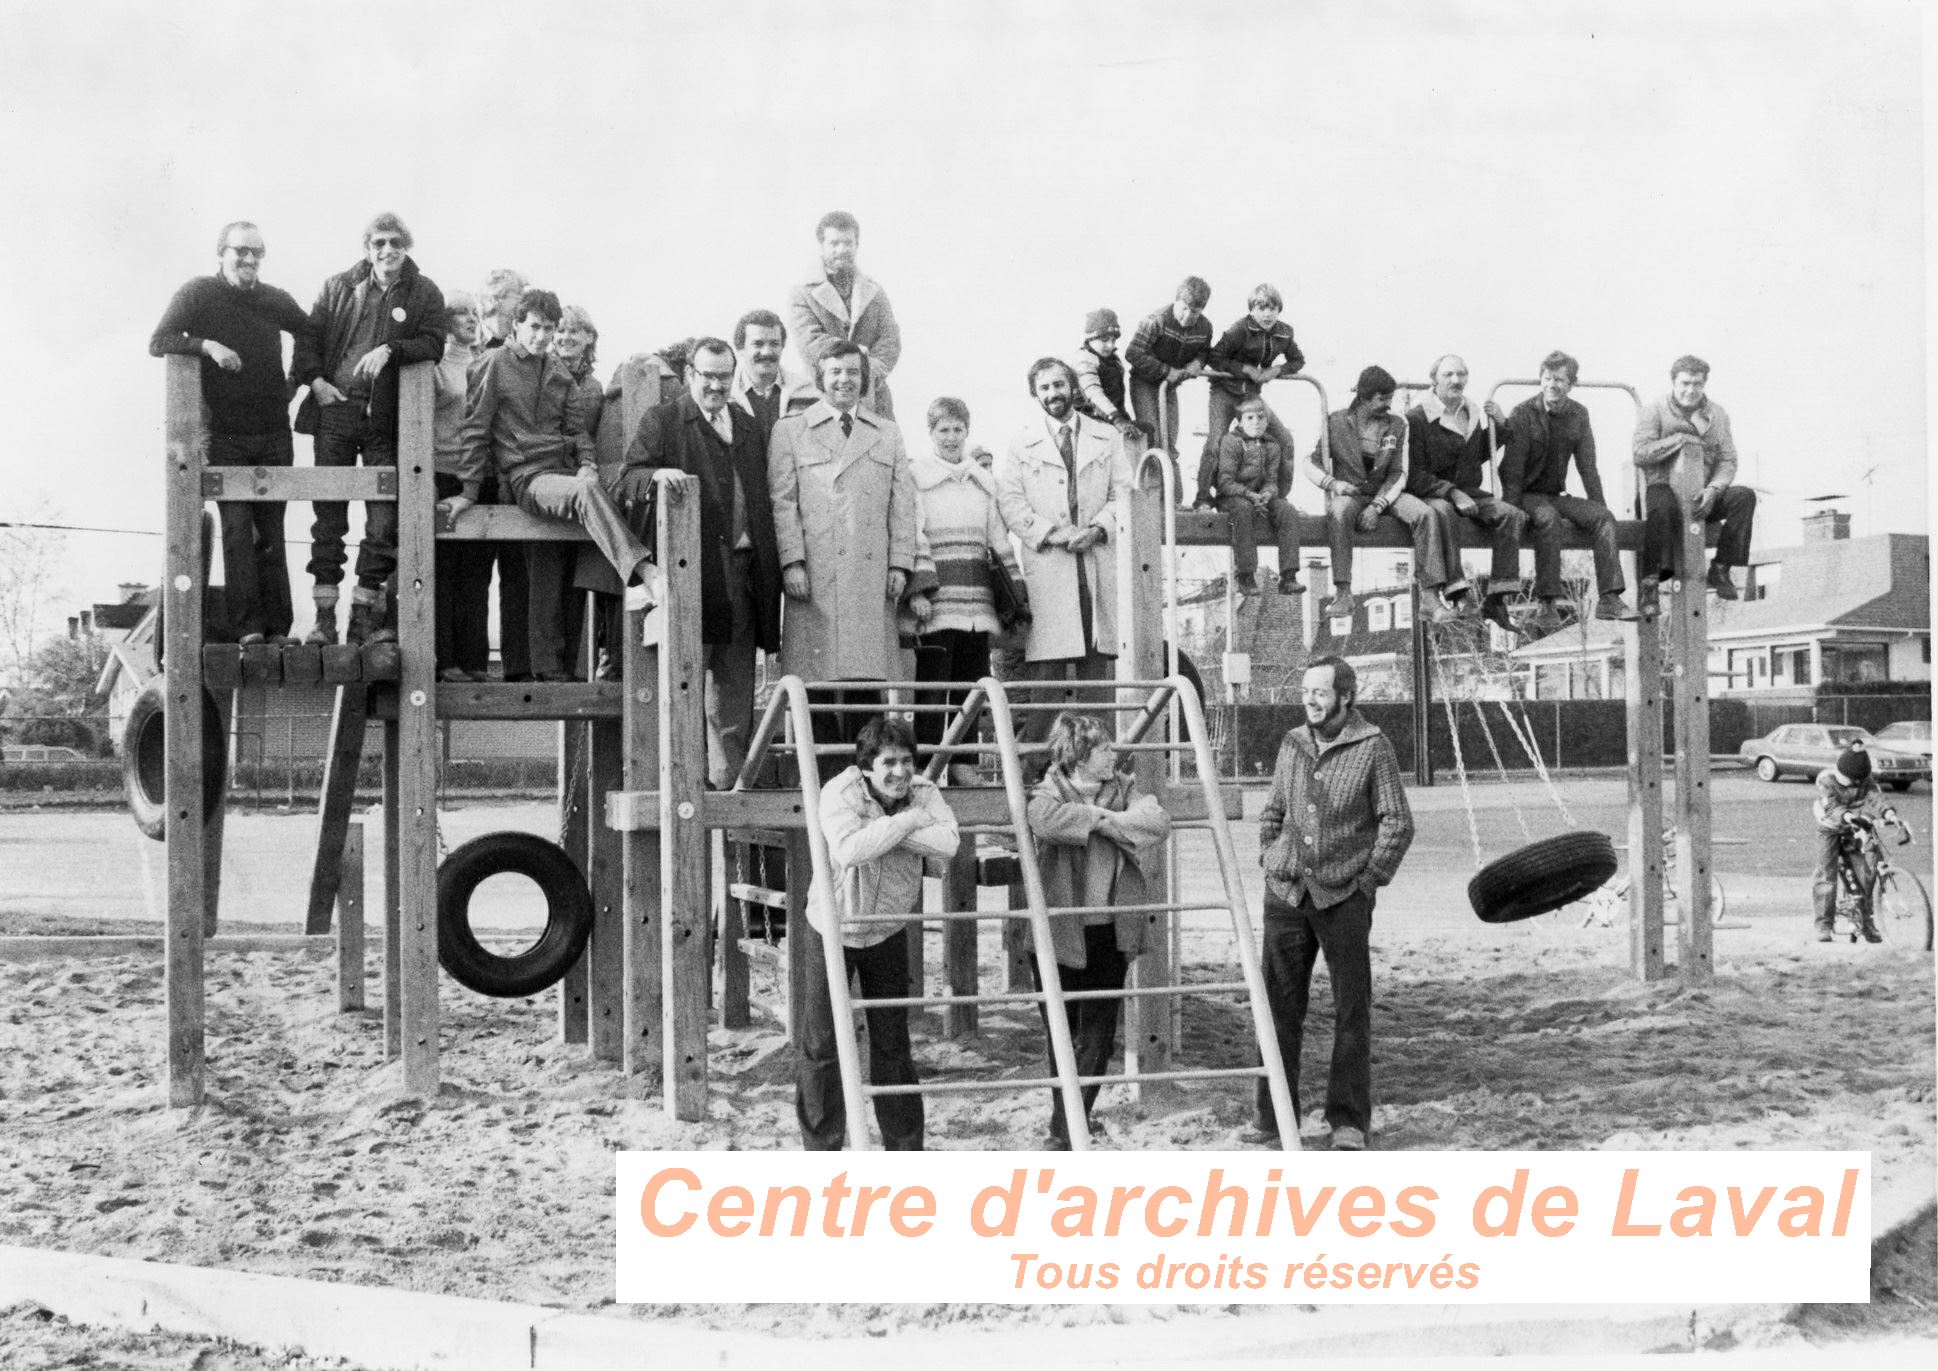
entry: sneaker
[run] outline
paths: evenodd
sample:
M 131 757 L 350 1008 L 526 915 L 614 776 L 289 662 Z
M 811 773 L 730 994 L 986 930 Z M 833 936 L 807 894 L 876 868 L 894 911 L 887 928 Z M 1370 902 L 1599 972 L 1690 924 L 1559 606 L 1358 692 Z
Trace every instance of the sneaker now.
M 1238 1136 L 1238 1142 L 1245 1146 L 1277 1148 L 1282 1145 L 1281 1137 L 1276 1128 L 1268 1129 L 1256 1121 L 1242 1128 Z
M 1712 564 L 1706 578 L 1706 586 L 1715 592 L 1720 600 L 1735 601 L 1740 599 L 1740 594 L 1734 584 L 1729 568 L 1720 564 Z
M 1621 621 L 1636 621 L 1640 617 L 1619 594 L 1609 593 L 1599 597 L 1596 604 L 1595 617 L 1602 620 Z
M 1351 1126 L 1337 1126 L 1331 1131 L 1331 1151 L 1363 1151 L 1368 1149 L 1367 1135 L 1361 1129 Z
M 339 641 L 339 633 L 337 623 L 335 606 L 319 604 L 316 608 L 316 614 L 314 626 L 306 636 L 305 643 L 312 645 L 336 645 Z
M 1834 941 L 1834 933 L 1831 925 L 1820 923 L 1816 925 L 1815 940 L 1820 943 L 1829 943 Z
M 381 601 L 357 601 L 353 605 L 345 636 L 347 642 L 354 645 L 361 645 L 367 642 L 394 640 L 394 633 L 389 633 L 387 638 L 378 635 L 385 633 L 385 609 Z
M 1285 571 L 1280 574 L 1278 582 L 1278 593 L 1282 595 L 1299 595 L 1305 593 L 1306 587 L 1297 577 L 1296 571 Z
M 1236 577 L 1236 587 L 1241 595 L 1251 596 L 1259 594 L 1259 586 L 1255 574 L 1241 574 Z
M 1482 603 L 1480 612 L 1481 618 L 1495 625 L 1509 635 L 1518 636 L 1516 627 L 1509 613 L 1507 599 L 1503 594 L 1488 595 Z
M 1536 612 L 1530 620 L 1530 625 L 1534 630 L 1545 634 L 1557 631 L 1563 626 L 1563 619 L 1552 600 L 1542 600 Z
M 455 667 L 449 667 L 438 670 L 437 680 L 442 683 L 459 684 L 475 683 L 483 678 L 476 675 L 466 669 Z
M 1330 618 L 1351 618 L 1355 607 L 1355 600 L 1349 589 L 1341 586 L 1323 608 L 1324 615 Z

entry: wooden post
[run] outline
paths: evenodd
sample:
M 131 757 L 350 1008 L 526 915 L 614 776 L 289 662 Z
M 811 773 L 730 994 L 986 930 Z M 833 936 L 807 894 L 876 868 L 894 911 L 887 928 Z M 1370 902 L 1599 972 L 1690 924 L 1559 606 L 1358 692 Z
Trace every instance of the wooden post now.
M 658 831 L 629 831 L 622 835 L 622 910 L 624 917 L 622 948 L 624 962 L 622 1070 L 656 1083 L 662 1069 L 662 1038 L 660 866 L 661 836 Z M 659 784 L 658 683 L 658 650 L 642 645 L 644 614 L 628 611 L 623 614 L 622 672 L 624 689 L 623 716 L 625 786 L 630 791 L 648 790 Z
M 204 844 L 202 738 L 203 537 L 201 480 L 205 450 L 199 358 L 169 357 L 166 374 L 166 547 L 163 591 L 168 696 L 165 711 L 165 785 L 168 886 L 168 948 L 164 963 L 164 994 L 167 1023 L 166 1079 L 171 1107 L 199 1106 L 204 1099 L 205 1001 L 203 950 L 206 876 Z
M 403 1037 L 402 960 L 402 927 L 400 889 L 401 833 L 400 822 L 400 758 L 399 725 L 394 721 L 383 723 L 382 793 L 384 896 L 384 972 L 385 1058 L 394 1059 L 401 1054 Z
M 404 368 L 400 383 L 397 505 L 398 549 L 396 623 L 400 664 L 397 725 L 401 750 L 398 794 L 402 835 L 399 865 L 404 1093 L 434 1099 L 439 1084 L 436 895 L 437 826 L 436 797 L 435 541 L 432 364 L 420 363 Z
M 1637 607 L 1642 619 L 1624 632 L 1627 720 L 1629 925 L 1632 975 L 1645 982 L 1665 976 L 1663 911 L 1662 782 L 1663 716 L 1661 686 L 1661 632 L 1658 595 L 1654 583 L 1632 576 L 1637 588 Z
M 329 930 L 332 907 L 337 901 L 345 838 L 349 825 L 367 725 L 369 687 L 360 683 L 341 685 L 337 688 L 319 803 L 319 831 L 310 887 L 305 931 L 314 935 Z
M 1683 513 L 1681 561 L 1683 572 L 1673 596 L 1671 626 L 1674 695 L 1677 842 L 1675 879 L 1680 913 L 1678 932 L 1678 971 L 1685 984 L 1704 984 L 1713 978 L 1713 925 L 1709 883 L 1712 866 L 1710 798 L 1710 768 L 1705 521 L 1693 513 L 1693 502 L 1703 486 L 1704 462 L 1701 443 L 1686 442 L 1671 472 Z
M 946 991 L 953 996 L 976 994 L 979 987 L 978 946 L 978 923 L 967 920 L 951 920 L 943 926 L 943 951 Z M 977 860 L 973 837 L 967 837 L 949 866 L 942 885 L 941 909 L 947 912 L 972 911 L 978 907 Z M 945 1034 L 952 1038 L 976 1035 L 979 1029 L 978 1006 L 971 1004 L 948 1005 L 944 1017 Z
M 227 800 L 226 774 L 233 766 L 232 724 L 236 693 L 231 690 L 214 694 L 219 735 L 224 739 L 225 777 L 221 800 L 205 821 L 203 832 L 203 859 L 204 877 L 202 927 L 205 940 L 215 936 L 218 930 Z
M 586 968 L 586 1000 L 587 1038 L 594 1058 L 615 1063 L 622 1062 L 624 1041 L 623 859 L 620 834 L 601 821 L 606 795 L 623 786 L 622 725 L 618 720 L 601 720 L 586 727 L 590 751 L 586 808 L 588 815 L 588 875 L 595 913 L 593 932 L 581 964 Z
M 787 984 L 786 1024 L 790 1043 L 799 1051 L 804 1008 L 807 1002 L 807 973 L 809 952 L 803 948 L 812 929 L 806 911 L 807 892 L 812 878 L 812 861 L 806 829 L 789 829 L 785 835 L 785 864 Z M 797 765 L 812 766 L 816 760 L 810 757 L 797 757 Z
M 337 895 L 337 981 L 339 1012 L 361 1011 L 365 1006 L 364 849 L 362 823 L 352 821 L 347 826 L 341 846 Z
M 1131 609 L 1127 639 L 1130 678 L 1155 681 L 1168 675 L 1164 643 L 1165 563 L 1164 525 L 1165 503 L 1170 497 L 1156 463 L 1143 468 L 1150 478 L 1136 482 L 1132 492 L 1127 542 L 1120 549 L 1119 569 L 1128 568 Z M 1173 1010 L 1181 1007 L 1174 995 L 1137 997 L 1126 1002 L 1126 1070 L 1137 1073 L 1169 1070 L 1179 1038 Z M 1174 953 L 1177 915 L 1149 914 L 1144 953 L 1133 964 L 1129 983 L 1139 987 L 1162 987 L 1174 984 L 1179 972 Z M 1168 783 L 1165 753 L 1136 753 L 1135 768 L 1139 785 L 1149 794 L 1165 794 Z M 1161 869 L 1146 871 L 1147 886 L 1154 890 L 1171 890 L 1170 870 L 1176 858 L 1175 841 L 1165 844 Z M 1119 728 L 1128 716 L 1118 714 Z
M 558 800 L 560 817 L 560 842 L 590 886 L 589 832 L 590 816 L 588 810 L 590 725 L 568 719 L 559 724 Z M 575 961 L 558 984 L 558 1041 L 570 1044 L 588 1043 L 589 958 L 583 955 Z
M 707 943 L 709 907 L 707 830 L 700 812 L 706 777 L 704 652 L 698 614 L 677 612 L 665 614 L 659 664 L 661 871 L 664 1100 L 668 1114 L 687 1121 L 705 1118 L 707 1095 L 707 1029 L 711 963 Z M 700 572 L 698 483 L 692 477 L 662 477 L 659 484 L 659 562 L 669 603 L 680 608 L 696 602 Z
M 729 893 L 729 885 L 738 877 L 745 880 L 750 873 L 738 868 L 753 848 L 732 840 L 724 829 L 709 832 L 713 914 L 720 950 L 721 982 L 721 1026 L 733 1029 L 747 1028 L 751 1023 L 749 958 L 742 940 L 746 932 L 740 905 Z
M 1414 772 L 1416 784 L 1428 788 L 1436 783 L 1431 749 L 1432 695 L 1432 647 L 1428 634 L 1428 620 L 1424 614 L 1420 586 L 1416 576 L 1410 580 L 1412 662 L 1413 666 L 1412 716 L 1414 736 Z
M 1024 918 L 1012 918 L 1004 921 L 1002 927 L 1002 942 L 1005 968 L 1004 983 L 1006 992 L 1032 992 L 1035 988 L 1031 967 L 1033 957 L 1029 925 Z M 1025 886 L 1020 878 L 1008 883 L 1006 890 L 1006 907 L 1014 912 L 1028 910 L 1028 898 Z

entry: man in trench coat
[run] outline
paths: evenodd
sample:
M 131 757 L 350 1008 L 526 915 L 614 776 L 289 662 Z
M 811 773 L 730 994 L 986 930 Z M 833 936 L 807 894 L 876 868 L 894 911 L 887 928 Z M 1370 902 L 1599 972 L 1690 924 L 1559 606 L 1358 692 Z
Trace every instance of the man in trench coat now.
M 785 602 L 781 639 L 781 670 L 810 682 L 893 680 L 903 677 L 895 613 L 916 564 L 919 512 L 913 471 L 896 424 L 859 408 L 868 386 L 869 361 L 856 344 L 839 340 L 820 358 L 815 379 L 823 397 L 804 413 L 779 420 L 771 435 L 767 462 Z M 866 715 L 848 712 L 817 721 L 817 742 L 853 742 Z M 817 692 L 818 701 L 836 696 L 853 703 L 880 702 L 878 692 Z
M 995 468 L 998 504 L 1006 524 L 1022 545 L 1022 562 L 1033 618 L 1025 650 L 1027 681 L 1095 681 L 1113 679 L 1118 648 L 1116 570 L 1119 517 L 1128 511 L 1131 477 L 1122 439 L 1116 428 L 1075 411 L 1076 380 L 1069 365 L 1047 356 L 1031 366 L 1027 383 L 1043 414 L 1014 438 Z M 1046 736 L 1051 714 L 1033 711 L 1018 726 L 1019 737 L 1032 742 Z M 1072 689 L 1055 694 L 1037 693 L 1027 698 L 1043 703 L 1074 704 L 1082 692 Z

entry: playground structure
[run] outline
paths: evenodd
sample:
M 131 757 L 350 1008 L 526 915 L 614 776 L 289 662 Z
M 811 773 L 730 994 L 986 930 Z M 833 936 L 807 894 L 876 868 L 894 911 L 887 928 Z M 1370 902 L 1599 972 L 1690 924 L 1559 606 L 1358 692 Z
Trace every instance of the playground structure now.
M 204 687 L 220 700 L 240 684 L 335 683 L 337 699 L 308 910 L 308 933 L 324 934 L 345 885 L 355 767 L 368 721 L 383 727 L 383 981 L 386 1055 L 401 1058 L 403 1092 L 429 1098 L 439 1087 L 435 724 L 441 719 L 555 719 L 561 722 L 567 850 L 580 860 L 596 912 L 584 954 L 559 986 L 559 1033 L 627 1073 L 657 1077 L 670 1116 L 705 1118 L 715 889 L 712 834 L 777 831 L 787 850 L 786 915 L 791 929 L 806 916 L 807 873 L 821 863 L 805 682 L 787 678 L 762 722 L 755 749 L 796 749 L 801 789 L 706 789 L 703 656 L 697 614 L 663 614 L 656 646 L 643 643 L 644 614 L 625 614 L 617 682 L 439 684 L 434 665 L 434 554 L 436 539 L 578 540 L 578 529 L 502 507 L 469 510 L 452 528 L 435 527 L 429 365 L 404 369 L 396 468 L 206 467 L 198 360 L 169 357 L 166 386 L 167 563 L 163 589 L 168 712 L 165 785 L 168 898 L 164 975 L 169 1103 L 196 1106 L 204 1096 L 204 949 L 215 930 L 222 807 L 205 816 Z M 1249 994 L 1265 1066 L 1174 1070 L 1176 1001 L 1187 992 L 1170 933 L 1183 906 L 1175 897 L 1147 911 L 1166 935 L 1152 938 L 1126 997 L 1124 1081 L 1265 1074 L 1281 1112 L 1290 1108 L 1263 997 L 1228 821 L 1240 813 L 1238 792 L 1215 782 L 1200 703 L 1166 659 L 1167 579 L 1176 546 L 1227 544 L 1225 516 L 1175 510 L 1167 463 L 1132 453 L 1137 476 L 1116 545 L 1128 604 L 1114 706 L 1142 788 L 1157 796 L 1176 824 L 1211 829 L 1246 980 L 1222 988 Z M 205 500 L 311 501 L 397 501 L 396 642 L 325 648 L 204 643 Z M 1666 588 L 1677 746 L 1677 972 L 1694 983 L 1712 976 L 1705 593 L 1699 574 Z M 1632 973 L 1646 980 L 1666 975 L 1663 911 L 1663 676 L 1655 594 L 1639 592 L 1644 622 L 1627 630 Z M 1046 950 L 1048 910 L 1023 816 L 1022 776 L 1012 717 L 1011 690 L 985 679 L 950 725 L 945 747 L 995 749 L 1005 784 L 949 789 L 949 803 L 966 831 L 1009 828 L 1015 836 L 1027 909 L 979 916 L 1028 920 Z M 655 546 L 671 603 L 698 603 L 698 489 L 689 477 L 661 474 Z M 973 1003 L 1036 1000 L 1035 994 L 963 995 L 975 980 L 974 893 L 952 878 L 943 947 L 950 995 L 907 1000 L 961 1011 Z M 852 1145 L 866 1146 L 865 1120 L 845 975 L 831 974 Z M 1070 1107 L 1079 1086 L 1061 1013 L 1049 1013 L 1056 1077 L 995 1083 L 1005 1090 L 1055 1084 Z M 745 969 L 731 919 L 722 922 L 723 1015 L 744 1014 Z M 1700 480 L 1700 458 L 1675 460 L 1673 480 L 1686 508 Z M 1703 566 L 1705 524 L 1685 522 L 1684 566 Z M 1358 545 L 1405 549 L 1405 530 L 1383 524 Z M 995 720 L 995 744 L 969 744 L 975 714 L 986 708 Z M 1196 748 L 1197 781 L 1187 786 L 1173 764 L 1187 745 Z M 1323 519 L 1300 515 L 1301 544 L 1324 544 Z M 1165 742 L 1143 741 L 1165 710 L 1174 711 Z M 1054 957 L 1044 958 L 1045 997 L 1058 1006 Z M 1642 525 L 1621 522 L 1620 546 L 1637 549 Z M 1429 652 L 1426 624 L 1415 615 L 1416 660 Z M 609 412 L 631 425 L 639 406 L 629 401 Z M 1188 717 L 1194 743 L 1182 744 L 1175 711 Z M 1481 544 L 1463 525 L 1463 547 Z

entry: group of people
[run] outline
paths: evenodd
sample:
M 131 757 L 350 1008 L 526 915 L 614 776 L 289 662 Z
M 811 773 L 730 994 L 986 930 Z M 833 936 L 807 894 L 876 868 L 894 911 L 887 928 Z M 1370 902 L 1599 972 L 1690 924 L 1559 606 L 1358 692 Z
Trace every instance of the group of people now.
M 650 546 L 655 472 L 680 470 L 700 488 L 699 602 L 711 785 L 731 788 L 746 764 L 759 653 L 816 686 L 819 739 L 854 745 L 856 766 L 828 779 L 822 805 L 838 886 L 812 901 L 820 936 L 839 937 L 865 995 L 906 978 L 899 931 L 919 900 L 921 863 L 953 854 L 959 838 L 940 791 L 913 773 L 915 751 L 941 737 L 868 712 L 888 681 L 916 680 L 950 703 L 995 666 L 1048 702 L 1071 706 L 1115 676 L 1118 546 L 1131 480 L 1127 441 L 1176 442 L 1178 385 L 1200 375 L 1211 383 L 1211 435 L 1198 467 L 1198 498 L 1231 514 L 1236 575 L 1254 588 L 1259 537 L 1278 540 L 1280 591 L 1299 592 L 1291 436 L 1261 392 L 1305 364 L 1274 287 L 1256 288 L 1244 316 L 1214 340 L 1199 277 L 1139 325 L 1122 360 L 1115 312 L 1092 311 L 1074 362 L 1046 354 L 1025 372 L 1037 413 L 993 458 L 972 441 L 969 406 L 945 395 L 926 408 L 927 450 L 909 454 L 888 387 L 902 344 L 887 291 L 858 268 L 860 224 L 837 210 L 816 225 L 819 262 L 779 312 L 749 309 L 724 336 L 689 339 L 666 388 L 624 424 L 627 377 L 659 380 L 658 359 L 634 356 L 603 389 L 593 376 L 598 336 L 589 314 L 505 268 L 448 299 L 416 264 L 409 228 L 388 212 L 364 226 L 361 260 L 325 282 L 309 311 L 260 278 L 267 246 L 256 224 L 232 221 L 217 236 L 217 271 L 178 290 L 151 341 L 152 353 L 201 356 L 211 465 L 292 465 L 291 399 L 321 467 L 396 463 L 401 368 L 434 362 L 434 439 L 439 505 L 451 518 L 486 500 L 583 527 L 595 551 L 588 561 L 572 543 L 439 542 L 436 571 L 438 675 L 450 682 L 484 677 L 487 584 L 497 573 L 504 678 L 569 679 L 586 588 L 640 611 L 666 599 Z M 1502 624 L 1523 536 L 1535 543 L 1537 596 L 1552 616 L 1564 524 L 1591 535 L 1603 616 L 1630 617 L 1586 410 L 1570 397 L 1579 366 L 1559 351 L 1543 360 L 1540 394 L 1506 415 L 1466 397 L 1467 365 L 1451 354 L 1433 363 L 1431 392 L 1403 418 L 1391 412 L 1395 378 L 1368 366 L 1302 467 L 1325 495 L 1336 592 L 1327 613 L 1350 614 L 1353 538 L 1392 517 L 1411 530 L 1420 585 L 1436 593 L 1435 618 L 1476 607 Z M 1413 832 L 1391 746 L 1355 709 L 1352 667 L 1328 658 L 1305 677 L 1307 724 L 1286 737 L 1266 814 L 1266 977 L 1294 1090 L 1305 989 L 1317 954 L 1329 958 L 1340 1021 L 1327 1111 L 1338 1147 L 1364 1146 L 1371 1116 L 1367 934 L 1375 890 L 1391 878 Z M 1057 903 L 1093 908 L 1127 902 L 1169 820 L 1119 767 L 1106 725 L 1076 709 L 1026 714 L 1020 736 L 1048 754 L 1029 809 Z M 1667 466 L 1685 448 L 1702 452 L 1706 483 L 1692 513 L 1724 526 L 1709 585 L 1733 599 L 1729 568 L 1746 563 L 1754 497 L 1732 484 L 1736 459 L 1726 414 L 1705 395 L 1707 364 L 1684 356 L 1636 429 L 1635 462 L 1649 471 L 1644 574 L 1675 574 L 1682 521 Z M 347 623 L 338 631 L 348 507 L 317 501 L 311 535 L 315 644 L 389 637 L 385 587 L 396 562 L 396 505 L 368 504 Z M 286 642 L 293 625 L 281 504 L 222 505 L 228 622 L 243 642 Z M 1144 922 L 1099 916 L 1057 927 L 1056 959 L 1068 986 L 1120 988 Z M 808 1145 L 839 1145 L 842 1111 L 825 986 L 808 1011 L 797 1090 Z M 1117 1001 L 1085 999 L 1070 1007 L 1081 1073 L 1100 1074 L 1115 1044 Z M 904 1010 L 870 1009 L 877 1084 L 913 1079 Z M 1485 594 L 1462 571 L 1455 520 L 1489 529 L 1494 561 Z M 890 1146 L 921 1145 L 920 1097 L 903 1093 L 878 1103 Z M 781 359 L 790 340 L 813 372 L 810 382 L 786 374 Z M 1580 467 L 1586 499 L 1566 493 L 1569 462 Z M 1260 1136 L 1278 1128 L 1261 1090 Z M 1486 467 L 1499 458 L 1501 494 L 1489 493 Z M 1068 1145 L 1060 1100 L 1050 1132 Z

